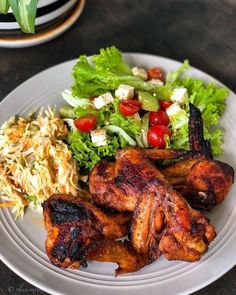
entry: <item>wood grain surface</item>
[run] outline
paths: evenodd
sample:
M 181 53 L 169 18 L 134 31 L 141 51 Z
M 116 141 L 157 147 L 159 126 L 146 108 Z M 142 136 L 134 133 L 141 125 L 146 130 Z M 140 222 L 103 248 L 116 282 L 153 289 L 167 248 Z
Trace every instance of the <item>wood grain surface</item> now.
M 36 47 L 21 49 L 0 49 L 0 100 L 21 83 L 42 70 L 54 65 L 78 57 L 81 53 L 92 54 L 97 52 L 99 48 L 113 44 L 126 52 L 139 52 L 155 54 L 181 61 L 187 57 L 192 65 L 208 73 L 221 81 L 234 91 L 236 91 L 236 0 L 167 0 L 163 1 L 151 0 L 144 1 L 138 0 L 87 0 L 84 12 L 75 25 L 62 36 L 48 43 Z M 42 294 L 48 294 L 23 281 L 0 261 L 0 294 L 6 295 L 11 294 L 21 295 Z M 236 266 L 217 281 L 194 294 L 199 295 L 236 295 Z

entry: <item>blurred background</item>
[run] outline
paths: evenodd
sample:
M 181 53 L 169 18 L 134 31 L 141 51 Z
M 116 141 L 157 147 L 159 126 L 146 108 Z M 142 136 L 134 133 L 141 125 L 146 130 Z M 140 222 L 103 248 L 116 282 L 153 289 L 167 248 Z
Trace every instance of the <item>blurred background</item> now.
M 154 54 L 182 61 L 186 58 L 190 60 L 190 64 L 206 72 L 222 82 L 232 90 L 236 91 L 236 69 L 235 65 L 236 59 L 236 0 L 168 0 L 162 1 L 150 0 L 146 1 L 118 0 L 109 1 L 105 0 L 87 0 L 82 14 L 71 28 L 59 37 L 47 43 L 33 47 L 15 49 L 5 48 L 0 48 L 0 100 L 21 83 L 32 76 L 45 69 L 62 62 L 75 58 L 84 53 L 88 55 L 96 53 L 102 47 L 113 45 L 126 52 L 138 52 Z M 0 263 L 1 274 L 0 279 L 0 294 L 46 294 L 22 280 L 4 265 Z M 212 294 L 217 295 L 236 295 L 236 266 L 231 271 L 214 283 L 195 294 L 200 295 Z

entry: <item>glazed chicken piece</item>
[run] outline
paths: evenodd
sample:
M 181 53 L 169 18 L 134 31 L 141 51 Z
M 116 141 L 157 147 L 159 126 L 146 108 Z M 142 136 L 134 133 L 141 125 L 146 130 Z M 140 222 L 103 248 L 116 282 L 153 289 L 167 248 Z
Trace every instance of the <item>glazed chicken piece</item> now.
M 142 152 L 144 150 L 137 148 L 127 148 L 117 152 L 115 157 L 116 161 L 115 163 L 104 160 L 98 162 L 90 173 L 89 182 L 89 188 L 94 202 L 98 205 L 102 207 L 114 209 L 118 211 L 134 211 L 137 200 L 146 190 L 149 184 L 155 178 L 164 179 L 163 175 L 156 169 L 156 167 L 147 161 L 143 162 L 142 160 L 140 163 L 140 158 L 143 159 Z
M 64 268 L 77 268 L 86 266 L 86 260 L 94 260 L 118 263 L 119 267 L 116 271 L 116 275 L 123 273 L 136 271 L 148 263 L 126 243 L 114 240 L 127 235 L 127 222 L 131 219 L 125 214 L 117 214 L 114 216 L 109 216 L 90 203 L 78 197 L 74 197 L 69 195 L 53 195 L 43 203 L 43 210 L 45 225 L 48 234 L 46 242 L 46 252 L 49 258 L 54 265 Z
M 117 152 L 115 163 L 102 161 L 95 166 L 90 176 L 90 191 L 94 199 L 99 205 L 113 208 L 121 211 L 126 210 L 134 211 L 132 221 L 130 237 L 131 244 L 137 252 L 148 258 L 149 262 L 151 262 L 158 258 L 163 252 L 168 259 L 179 259 L 189 261 L 197 261 L 208 250 L 208 245 L 215 237 L 215 231 L 209 220 L 200 213 L 191 208 L 183 197 L 173 189 L 165 179 L 161 173 L 154 165 L 150 163 L 142 149 L 130 147 Z
M 189 128 L 189 142 L 191 151 L 164 150 L 153 149 L 151 150 L 148 149 L 143 152 L 149 158 L 157 160 L 163 159 L 174 160 L 178 160 L 173 163 L 161 168 L 161 172 L 169 183 L 186 198 L 189 203 L 193 208 L 209 210 L 216 205 L 222 202 L 228 193 L 234 181 L 234 172 L 232 167 L 220 161 L 213 160 L 209 141 L 204 140 L 203 131 L 203 124 L 200 110 L 192 104 L 189 104 L 190 109 Z
M 154 160 L 170 160 L 176 160 L 173 164 L 169 164 L 164 167 L 160 167 L 160 171 L 164 176 L 168 183 L 172 185 L 174 189 L 180 192 L 193 208 L 210 210 L 210 209 L 223 201 L 227 195 L 234 181 L 234 171 L 232 167 L 227 164 L 217 160 L 207 159 L 205 155 L 195 151 L 183 151 L 181 156 L 181 151 L 172 150 L 168 150 L 168 152 L 162 153 L 162 150 L 152 149 L 147 149 L 142 152 L 145 156 Z
M 168 260 L 198 261 L 208 249 L 208 245 L 213 241 L 216 235 L 215 230 L 209 219 L 204 216 L 198 211 L 192 209 L 184 198 L 165 182 L 157 180 L 152 183 L 149 192 L 145 195 L 141 196 L 138 201 L 133 216 L 131 230 L 131 243 L 138 253 L 142 253 L 144 255 L 148 255 L 150 262 L 156 260 L 163 253 Z
M 150 164 L 143 170 L 139 170 L 139 157 L 135 158 L 136 152 L 132 158 L 132 167 L 130 168 L 130 162 L 123 158 L 123 150 L 117 153 L 115 163 L 104 160 L 97 163 L 91 172 L 89 181 L 90 189 L 94 202 L 101 207 L 111 208 L 120 211 L 133 211 L 138 198 L 145 189 L 145 185 L 151 181 L 155 177 L 166 180 L 172 185 L 174 189 L 180 192 L 193 208 L 209 210 L 216 205 L 222 202 L 227 195 L 234 181 L 234 171 L 232 167 L 225 163 L 216 160 L 206 159 L 205 155 L 195 151 L 170 150 L 152 149 L 143 149 L 135 148 L 143 157 L 155 160 L 176 160 L 174 164 L 170 164 L 157 170 L 155 166 Z M 133 185 L 131 189 L 129 185 L 130 181 Z M 136 179 L 142 179 L 138 184 Z
M 186 167 L 186 171 L 182 175 L 182 179 L 178 175 L 176 179 L 173 176 L 173 172 L 174 170 L 178 171 L 178 164 L 167 168 L 162 172 L 166 178 L 173 186 L 177 190 L 183 195 L 193 208 L 210 210 L 210 209 L 223 201 L 227 195 L 234 181 L 234 171 L 232 167 L 220 161 L 203 159 L 197 162 L 192 161 L 192 167 L 190 168 Z

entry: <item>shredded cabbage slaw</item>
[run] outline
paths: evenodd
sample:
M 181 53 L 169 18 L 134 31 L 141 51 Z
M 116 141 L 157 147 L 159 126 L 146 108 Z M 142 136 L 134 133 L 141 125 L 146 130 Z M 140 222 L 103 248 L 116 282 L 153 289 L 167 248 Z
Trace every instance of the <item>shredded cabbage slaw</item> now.
M 19 117 L 12 117 L 1 126 L 0 133 L 0 178 L 1 196 L 5 201 L 0 204 L 0 206 L 5 207 L 13 206 L 13 211 L 16 215 L 16 218 L 23 217 L 25 208 L 28 204 L 32 209 L 37 209 L 41 208 L 41 204 L 51 195 L 55 193 L 61 193 L 77 195 L 78 191 L 78 169 L 77 164 L 66 144 L 62 140 L 68 135 L 68 129 L 63 120 L 58 117 L 49 107 L 47 110 L 40 110 L 36 118 L 34 113 L 27 118 Z

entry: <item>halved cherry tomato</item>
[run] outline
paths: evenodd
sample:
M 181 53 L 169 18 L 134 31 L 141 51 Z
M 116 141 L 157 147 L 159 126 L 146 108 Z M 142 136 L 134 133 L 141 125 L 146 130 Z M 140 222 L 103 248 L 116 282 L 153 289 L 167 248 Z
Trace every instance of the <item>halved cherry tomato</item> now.
M 74 124 L 79 131 L 84 132 L 89 132 L 95 128 L 97 123 L 97 119 L 95 115 L 93 114 L 89 114 L 82 117 L 78 118 L 74 120 Z
M 167 126 L 169 124 L 170 120 L 167 114 L 164 110 L 160 110 L 156 112 L 150 112 L 149 117 L 149 121 L 151 126 L 156 125 L 163 125 Z
M 148 75 L 149 79 L 158 79 L 162 81 L 164 81 L 164 74 L 163 70 L 157 67 L 153 67 L 153 68 L 148 69 Z
M 167 136 L 171 137 L 171 130 L 167 127 L 163 125 L 154 125 L 156 126 L 152 126 L 148 131 L 147 137 L 148 141 L 148 142 L 151 146 L 161 148 L 165 148 L 166 146 L 165 135 L 169 135 Z
M 119 106 L 119 110 L 122 114 L 126 116 L 130 116 L 136 113 L 140 110 L 140 105 L 142 104 L 136 100 L 124 100 L 120 102 Z
M 160 105 L 161 109 L 166 110 L 169 106 L 173 104 L 174 103 L 170 101 L 160 100 Z

